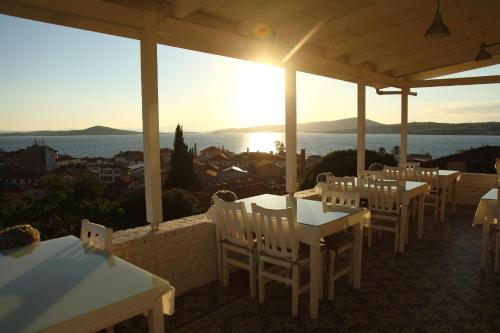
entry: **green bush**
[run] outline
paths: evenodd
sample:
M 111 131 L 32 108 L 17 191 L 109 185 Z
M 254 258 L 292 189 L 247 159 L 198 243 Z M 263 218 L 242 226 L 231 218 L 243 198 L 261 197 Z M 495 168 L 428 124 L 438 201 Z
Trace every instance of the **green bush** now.
M 301 190 L 313 188 L 316 184 L 316 178 L 319 173 L 330 172 L 337 176 L 356 176 L 357 170 L 357 150 L 338 150 L 330 153 L 324 156 L 322 161 L 311 167 L 307 170 L 301 184 Z M 380 152 L 369 150 L 365 150 L 365 169 L 368 169 L 369 165 L 373 163 L 380 163 L 384 165 L 394 166 L 396 165 L 396 161 L 393 155 L 384 152 Z
M 199 213 L 199 204 L 197 199 L 193 196 L 184 190 L 175 188 L 172 188 L 165 192 L 163 199 L 163 216 L 166 221 L 192 215 Z
M 1 230 L 0 231 L 0 250 L 3 250 L 21 246 L 29 245 L 40 241 L 40 234 L 38 230 L 34 228 L 29 225 L 25 224 L 26 225 L 18 225 Z

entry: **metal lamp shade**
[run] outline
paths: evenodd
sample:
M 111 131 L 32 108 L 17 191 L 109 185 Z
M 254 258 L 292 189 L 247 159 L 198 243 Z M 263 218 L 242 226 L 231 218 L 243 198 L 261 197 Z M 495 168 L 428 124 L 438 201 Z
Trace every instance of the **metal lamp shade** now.
M 435 14 L 433 22 L 430 27 L 429 27 L 425 33 L 425 37 L 428 38 L 433 39 L 437 39 L 446 37 L 450 35 L 450 31 L 449 29 L 444 23 L 441 16 L 440 12 L 439 11 Z
M 492 55 L 486 50 L 486 46 L 484 42 L 482 43 L 481 43 L 479 51 L 475 58 L 475 61 L 479 61 L 488 60 L 492 58 Z

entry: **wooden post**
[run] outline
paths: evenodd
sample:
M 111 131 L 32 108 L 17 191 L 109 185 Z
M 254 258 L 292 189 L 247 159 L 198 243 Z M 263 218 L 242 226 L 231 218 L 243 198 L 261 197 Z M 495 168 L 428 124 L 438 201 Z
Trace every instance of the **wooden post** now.
M 365 82 L 361 81 L 358 84 L 358 104 L 357 127 L 358 125 L 357 134 L 357 174 L 358 178 L 362 176 L 363 172 L 365 169 L 365 144 L 366 122 L 366 86 Z
M 297 130 L 296 107 L 296 72 L 295 67 L 288 65 L 285 68 L 285 111 L 286 115 L 285 124 L 286 169 L 286 191 L 288 194 L 292 194 L 296 192 L 297 182 Z
M 407 163 L 408 147 L 408 100 L 409 88 L 406 87 L 402 89 L 401 96 L 401 126 L 400 133 L 401 137 L 400 152 L 400 157 L 399 164 L 400 168 L 406 168 Z
M 153 230 L 157 229 L 158 223 L 163 221 L 162 206 L 161 175 L 160 162 L 159 116 L 158 95 L 157 62 L 157 34 L 154 24 L 154 15 L 144 15 L 150 18 L 145 21 L 152 24 L 145 27 L 142 33 L 140 44 L 141 52 L 141 73 L 142 95 L 143 140 L 144 150 L 144 177 L 147 221 L 152 224 Z

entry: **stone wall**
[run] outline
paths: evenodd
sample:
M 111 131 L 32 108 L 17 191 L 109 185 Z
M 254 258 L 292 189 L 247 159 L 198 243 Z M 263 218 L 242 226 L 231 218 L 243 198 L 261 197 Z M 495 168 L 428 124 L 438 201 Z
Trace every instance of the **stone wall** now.
M 149 225 L 136 228 L 118 231 L 113 233 L 113 254 L 120 257 L 133 264 L 168 280 L 176 289 L 177 296 L 191 289 L 208 283 L 217 279 L 215 228 L 214 224 L 208 221 L 205 214 L 202 214 L 162 223 L 158 232 L 152 233 Z

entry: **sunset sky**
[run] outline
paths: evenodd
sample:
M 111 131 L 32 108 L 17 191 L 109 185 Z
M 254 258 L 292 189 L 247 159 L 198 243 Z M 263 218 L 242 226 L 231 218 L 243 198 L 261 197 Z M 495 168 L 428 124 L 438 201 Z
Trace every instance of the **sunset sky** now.
M 139 41 L 36 22 L 0 15 L 0 131 L 18 131 L 52 129 L 79 129 L 97 125 L 128 129 L 141 129 L 141 98 Z M 283 69 L 228 58 L 159 45 L 158 50 L 159 74 L 160 125 L 161 131 L 173 131 L 177 123 L 183 124 L 186 131 L 207 131 L 231 127 L 247 127 L 259 125 L 284 123 Z M 500 121 L 500 84 L 478 86 L 418 89 L 418 97 L 410 97 L 409 121 L 466 122 Z M 298 73 L 298 122 L 332 120 L 356 116 L 356 88 L 354 84 L 307 74 Z M 377 96 L 370 87 L 367 91 L 367 118 L 384 123 L 398 123 L 400 119 L 400 98 L 396 96 Z M 455 75 L 455 77 L 500 74 L 500 65 L 488 68 Z

